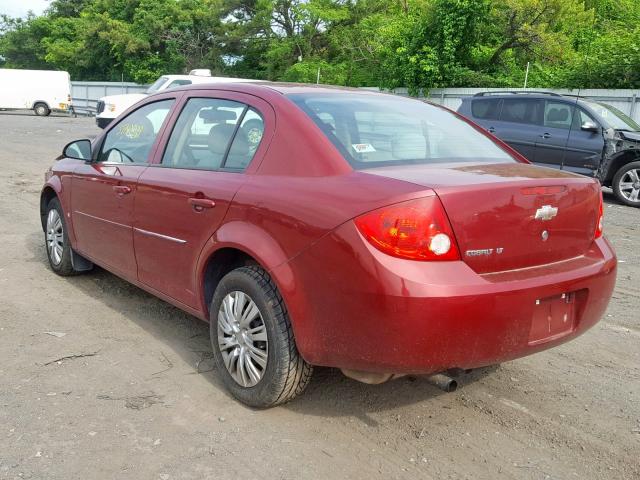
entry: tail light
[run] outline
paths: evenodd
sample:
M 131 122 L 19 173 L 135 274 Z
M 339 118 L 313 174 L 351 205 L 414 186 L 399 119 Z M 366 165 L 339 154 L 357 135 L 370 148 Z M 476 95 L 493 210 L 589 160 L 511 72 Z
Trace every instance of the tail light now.
M 598 216 L 595 231 L 595 239 L 600 238 L 603 233 L 603 222 L 604 218 L 603 201 L 603 196 L 602 191 L 600 188 L 599 199 L 599 203 Z
M 355 219 L 355 224 L 362 235 L 375 247 L 386 254 L 401 258 L 425 261 L 444 261 L 459 260 L 460 256 L 451 226 L 439 198 L 435 195 L 388 206 L 369 212 Z

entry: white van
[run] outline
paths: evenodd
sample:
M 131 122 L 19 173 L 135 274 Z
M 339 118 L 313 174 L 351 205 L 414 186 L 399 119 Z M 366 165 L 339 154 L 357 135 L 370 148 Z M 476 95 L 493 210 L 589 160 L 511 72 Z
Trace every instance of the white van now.
M 0 108 L 5 110 L 24 109 L 33 110 L 38 116 L 47 116 L 53 111 L 69 111 L 71 104 L 71 86 L 69 73 L 64 71 L 25 70 L 0 68 Z
M 104 128 L 114 119 L 123 112 L 140 100 L 151 94 L 176 87 L 193 84 L 235 82 L 255 82 L 256 80 L 222 77 L 212 77 L 209 69 L 197 69 L 189 72 L 189 75 L 164 75 L 159 78 L 143 93 L 115 95 L 106 96 L 99 99 L 96 112 L 96 123 L 100 128 Z

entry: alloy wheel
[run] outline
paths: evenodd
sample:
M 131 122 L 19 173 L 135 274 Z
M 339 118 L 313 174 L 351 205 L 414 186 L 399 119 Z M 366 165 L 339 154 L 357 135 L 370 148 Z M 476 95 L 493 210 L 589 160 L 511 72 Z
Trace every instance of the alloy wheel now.
M 52 208 L 47 215 L 46 234 L 47 247 L 50 259 L 55 265 L 59 265 L 62 261 L 63 250 L 64 246 L 64 234 L 62 220 L 57 210 Z
M 240 291 L 234 291 L 227 294 L 222 301 L 218 314 L 217 330 L 218 346 L 222 355 L 225 367 L 235 382 L 244 387 L 252 387 L 258 384 L 265 372 L 268 356 L 268 340 L 266 327 L 259 309 L 254 301 L 247 295 Z
M 631 169 L 623 174 L 619 182 L 619 190 L 621 195 L 628 200 L 632 202 L 640 202 L 640 169 Z

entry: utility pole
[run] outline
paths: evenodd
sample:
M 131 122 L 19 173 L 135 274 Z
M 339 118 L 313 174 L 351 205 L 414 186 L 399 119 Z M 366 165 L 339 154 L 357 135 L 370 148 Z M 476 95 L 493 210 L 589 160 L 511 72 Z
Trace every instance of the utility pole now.
M 530 62 L 527 62 L 526 72 L 525 75 L 524 86 L 525 90 L 527 88 L 528 78 L 530 66 Z

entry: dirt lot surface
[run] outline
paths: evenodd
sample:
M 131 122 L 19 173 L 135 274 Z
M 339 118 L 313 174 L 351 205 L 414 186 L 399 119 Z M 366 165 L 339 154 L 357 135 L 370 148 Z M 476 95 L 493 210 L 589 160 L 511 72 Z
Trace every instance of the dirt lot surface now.
M 606 233 L 617 249 L 620 261 L 616 294 L 603 321 L 578 340 L 547 352 L 468 375 L 456 393 L 446 394 L 419 379 L 402 379 L 379 386 L 367 386 L 347 379 L 334 370 L 319 369 L 305 395 L 290 404 L 266 411 L 252 411 L 228 397 L 212 365 L 207 325 L 101 269 L 75 278 L 59 278 L 48 268 L 38 214 L 39 195 L 44 173 L 67 141 L 98 134 L 92 120 L 0 113 L 0 450 L 0 479 L 262 479 L 640 479 L 640 211 L 617 204 L 610 194 L 606 194 Z

